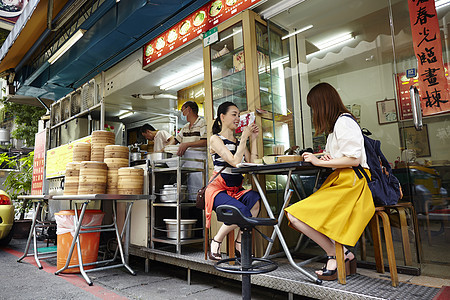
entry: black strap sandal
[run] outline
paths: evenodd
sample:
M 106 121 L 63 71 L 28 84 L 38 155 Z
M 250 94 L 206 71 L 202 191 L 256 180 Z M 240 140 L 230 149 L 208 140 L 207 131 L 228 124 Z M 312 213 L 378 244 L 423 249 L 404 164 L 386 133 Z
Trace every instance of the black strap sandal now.
M 241 256 L 241 252 L 238 250 L 237 249 L 235 244 L 235 256 L 238 258 L 242 257 Z M 241 244 L 241 242 L 236 240 L 235 243 L 236 244 Z
M 219 244 L 218 251 L 217 253 L 213 253 L 210 244 L 210 249 L 208 253 L 208 256 L 210 260 L 214 260 L 217 261 L 222 259 L 220 251 L 221 243 L 223 242 L 220 242 L 216 241 L 214 238 L 211 240 Z
M 337 266 L 335 270 L 330 270 L 326 268 L 327 264 L 325 264 L 324 268 L 320 269 L 322 270 L 322 274 L 317 274 L 318 278 L 319 279 L 327 281 L 332 281 L 337 279 Z M 327 256 L 327 260 L 334 259 L 336 259 L 336 256 Z

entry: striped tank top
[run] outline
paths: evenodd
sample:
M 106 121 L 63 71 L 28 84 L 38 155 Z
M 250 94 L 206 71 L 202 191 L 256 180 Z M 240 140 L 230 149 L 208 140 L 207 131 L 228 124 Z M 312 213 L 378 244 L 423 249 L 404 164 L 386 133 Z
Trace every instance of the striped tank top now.
M 240 186 L 242 183 L 244 177 L 240 174 L 230 172 L 233 167 L 220 156 L 216 153 L 211 154 L 214 168 L 214 172 L 218 172 L 225 166 L 226 168 L 222 171 L 221 176 L 225 181 L 227 185 L 231 187 L 236 186 Z M 221 135 L 217 134 L 222 140 L 224 144 L 231 153 L 231 154 L 235 155 L 237 148 L 239 145 L 239 139 L 235 142 L 231 141 L 227 139 Z

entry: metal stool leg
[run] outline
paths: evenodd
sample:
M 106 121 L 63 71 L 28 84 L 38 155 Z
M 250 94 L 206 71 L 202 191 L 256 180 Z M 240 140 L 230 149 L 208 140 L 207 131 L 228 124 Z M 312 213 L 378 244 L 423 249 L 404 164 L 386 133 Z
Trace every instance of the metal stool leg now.
M 24 253 L 17 261 L 18 262 L 19 262 L 28 255 L 28 253 L 32 237 L 33 235 L 34 237 L 34 241 L 35 243 L 35 228 L 36 224 L 37 212 L 39 210 L 41 203 L 40 201 L 36 203 L 33 203 L 34 211 L 32 223 L 27 241 L 27 242 Z M 35 257 L 35 259 L 39 267 L 39 269 L 42 269 L 42 267 L 39 262 L 39 260 Z M 36 254 L 37 250 L 34 242 L 35 251 L 35 256 Z

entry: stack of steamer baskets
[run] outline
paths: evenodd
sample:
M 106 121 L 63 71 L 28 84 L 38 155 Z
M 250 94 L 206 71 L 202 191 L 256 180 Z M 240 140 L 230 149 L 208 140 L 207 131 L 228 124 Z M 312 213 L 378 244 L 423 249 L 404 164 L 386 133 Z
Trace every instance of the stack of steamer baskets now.
M 77 195 L 78 193 L 79 182 L 80 162 L 71 162 L 66 165 L 65 179 L 64 186 L 64 195 Z M 89 152 L 90 154 L 90 149 Z
M 104 161 L 104 155 L 105 147 L 108 145 L 114 145 L 115 143 L 115 135 L 113 131 L 109 131 L 100 130 L 96 131 L 92 131 L 91 145 L 91 161 L 95 161 L 102 162 Z
M 118 190 L 119 194 L 135 195 L 142 194 L 143 192 L 144 174 L 144 170 L 139 168 L 128 167 L 126 168 L 120 168 L 118 171 Z
M 118 170 L 124 167 L 128 167 L 129 163 L 129 151 L 128 147 L 124 146 L 116 145 L 107 145 L 105 148 L 104 157 L 104 161 L 107 165 L 108 170 L 107 177 L 107 194 L 119 194 L 118 185 Z
M 107 167 L 106 163 L 102 162 L 94 161 L 84 161 L 80 163 L 79 181 L 78 194 L 82 195 L 85 194 L 105 194 L 106 190 L 107 174 Z

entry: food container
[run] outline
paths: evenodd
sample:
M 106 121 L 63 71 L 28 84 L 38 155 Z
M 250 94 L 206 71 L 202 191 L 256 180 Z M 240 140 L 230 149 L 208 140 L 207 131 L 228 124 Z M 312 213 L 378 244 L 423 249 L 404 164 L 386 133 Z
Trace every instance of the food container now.
M 160 190 L 160 194 L 161 194 L 160 198 L 161 202 L 167 203 L 176 202 L 178 197 L 177 196 L 177 187 L 173 185 L 164 185 L 164 188 Z M 181 186 L 181 190 L 180 201 L 183 202 L 187 200 L 186 195 L 187 187 L 183 185 Z
M 130 160 L 133 161 L 141 160 L 142 158 L 140 157 L 142 157 L 140 152 L 130 152 Z
M 197 221 L 196 219 L 181 219 L 180 222 L 180 239 L 185 239 L 192 238 L 193 236 L 193 227 Z M 163 219 L 163 220 L 166 224 L 167 234 L 167 238 L 172 239 L 176 239 L 177 237 L 177 220 L 175 219 Z
M 153 153 L 147 154 L 147 159 L 152 160 L 150 161 L 154 161 L 170 158 L 172 157 L 172 153 L 164 152 L 155 152 Z

